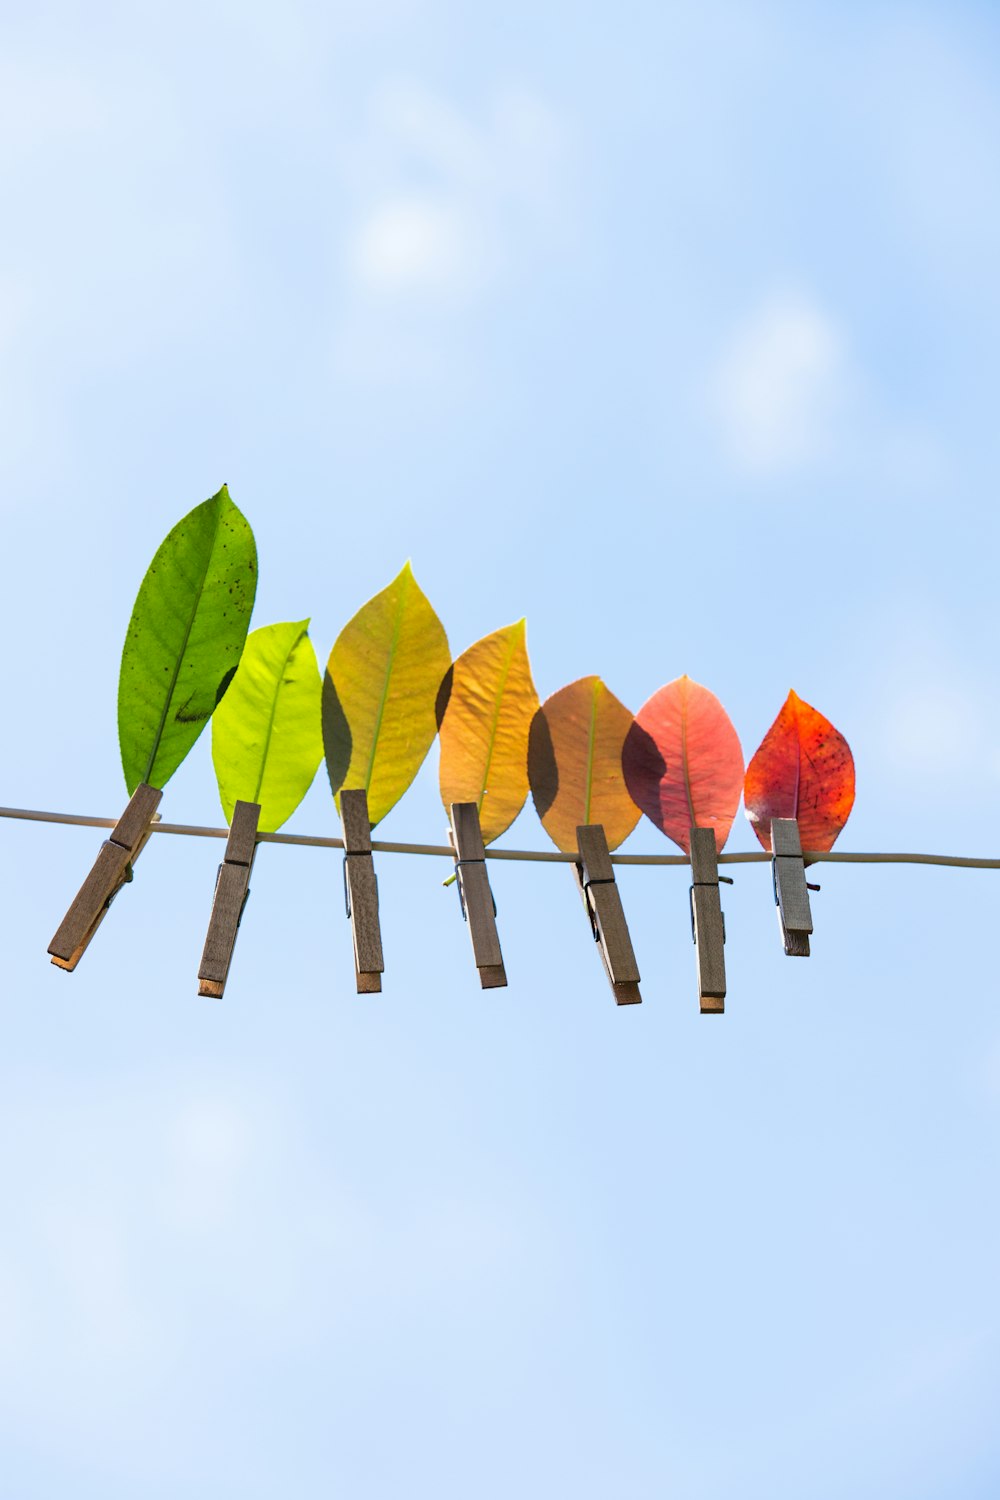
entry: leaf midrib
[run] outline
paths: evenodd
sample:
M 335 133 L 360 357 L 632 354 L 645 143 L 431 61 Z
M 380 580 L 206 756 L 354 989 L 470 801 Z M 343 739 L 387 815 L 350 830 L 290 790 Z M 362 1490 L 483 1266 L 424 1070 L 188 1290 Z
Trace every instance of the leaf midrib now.
M 483 775 L 483 783 L 478 799 L 477 808 L 481 815 L 484 797 L 486 793 L 498 728 L 501 705 L 518 640 L 513 636 L 508 650 L 494 702 L 494 711 L 490 729 L 489 741 Z
M 797 821 L 799 816 L 802 767 L 802 740 L 797 708 L 795 714 L 795 743 L 796 753 L 795 762 L 794 809 L 793 816 Z
M 373 770 L 388 694 L 401 629 L 403 613 L 412 575 L 404 578 L 396 613 L 379 705 L 375 721 L 364 786 L 366 793 L 370 791 Z
M 170 706 L 177 683 L 193 627 L 204 592 L 207 578 L 221 521 L 221 506 L 216 515 L 213 535 L 192 610 L 185 629 L 184 638 L 180 649 L 176 656 L 174 667 L 155 736 L 152 749 L 141 781 L 148 783 L 154 767 L 162 739 Z
M 681 697 L 681 756 L 685 793 L 689 810 L 690 826 L 697 826 L 697 818 L 694 806 L 690 777 L 687 743 L 687 694 Z
M 260 797 L 275 720 L 279 696 L 284 685 L 285 672 L 294 653 L 306 632 L 302 630 L 285 655 L 272 698 L 271 710 L 268 721 L 260 763 L 260 768 L 253 801 L 260 804 Z
M 588 737 L 587 760 L 585 787 L 585 809 L 584 823 L 589 825 L 591 821 L 592 791 L 592 780 L 596 731 L 597 703 L 602 684 L 599 678 L 595 680 L 592 692 L 591 711 Z

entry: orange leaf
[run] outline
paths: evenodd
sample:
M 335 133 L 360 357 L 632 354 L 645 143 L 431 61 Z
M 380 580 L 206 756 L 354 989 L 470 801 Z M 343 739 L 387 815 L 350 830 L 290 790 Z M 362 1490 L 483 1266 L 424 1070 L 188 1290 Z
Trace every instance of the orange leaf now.
M 577 852 L 577 825 L 602 823 L 610 850 L 618 847 L 634 828 L 641 812 L 630 797 L 622 771 L 622 751 L 633 717 L 597 676 L 589 676 L 568 685 L 548 698 L 533 718 L 529 740 L 528 771 L 533 800 L 544 827 L 557 846 L 566 853 Z
M 847 821 L 855 798 L 855 777 L 853 757 L 845 739 L 825 717 L 791 691 L 773 725 L 768 731 L 748 767 L 744 789 L 745 812 L 762 846 L 769 851 L 771 818 L 797 818 L 803 850 L 829 851 Z
M 477 802 L 483 837 L 486 845 L 501 835 L 519 814 L 528 793 L 527 751 L 530 726 L 539 701 L 531 676 L 525 641 L 525 624 L 523 620 L 486 636 L 462 653 L 451 668 L 449 693 L 440 728 L 441 753 L 439 778 L 442 799 L 447 809 L 454 802 Z
M 684 675 L 661 688 L 641 707 L 625 742 L 622 765 L 629 792 L 652 822 L 689 853 L 691 825 L 715 828 L 717 848 L 723 848 L 737 811 L 742 790 L 744 766 L 742 751 L 734 725 L 713 693 Z

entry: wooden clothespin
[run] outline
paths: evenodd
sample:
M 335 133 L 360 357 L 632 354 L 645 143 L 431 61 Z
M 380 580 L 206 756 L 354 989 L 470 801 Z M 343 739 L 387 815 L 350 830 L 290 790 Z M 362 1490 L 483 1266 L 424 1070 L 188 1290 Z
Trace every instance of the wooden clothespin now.
M 713 828 L 692 826 L 690 833 L 690 852 L 692 879 L 690 891 L 692 935 L 695 946 L 700 1009 L 705 1014 L 723 1013 L 725 1008 L 726 982 L 724 950 L 725 938 L 725 921 L 721 906 L 719 873 L 715 832 Z
M 507 982 L 496 923 L 496 910 L 487 872 L 484 847 L 477 803 L 451 803 L 449 837 L 455 853 L 455 867 L 458 889 L 463 915 L 467 922 L 482 988 L 505 987 Z
M 112 901 L 120 889 L 132 879 L 132 867 L 151 834 L 153 822 L 163 791 L 142 782 L 136 789 L 120 819 L 101 848 L 94 864 L 48 947 L 52 963 L 68 972 L 74 970 L 101 923 Z
M 796 819 L 775 818 L 771 822 L 772 868 L 775 898 L 785 954 L 789 956 L 810 956 L 810 936 L 813 926 L 798 824 Z
M 219 998 L 223 996 L 239 927 L 249 891 L 249 882 L 256 851 L 256 838 L 261 809 L 259 804 L 237 800 L 234 807 L 223 863 L 219 867 L 209 926 L 199 970 L 199 995 Z
M 364 789 L 348 789 L 340 792 L 340 812 L 343 832 L 345 901 L 352 928 L 357 993 L 376 993 L 381 991 L 381 976 L 384 966 L 380 928 L 377 881 L 373 861 L 367 795 Z
M 595 939 L 599 944 L 605 967 L 617 1005 L 640 1003 L 639 974 L 603 826 L 594 824 L 577 826 L 579 860 L 573 867 L 579 890 L 589 917 Z

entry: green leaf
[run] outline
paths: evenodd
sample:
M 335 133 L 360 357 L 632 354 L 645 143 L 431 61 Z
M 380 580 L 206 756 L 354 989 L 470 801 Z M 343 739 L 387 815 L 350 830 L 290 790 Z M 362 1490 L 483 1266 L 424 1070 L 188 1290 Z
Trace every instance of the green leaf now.
M 363 606 L 341 632 L 330 654 L 323 690 L 323 737 L 332 790 L 363 788 L 367 792 L 370 823 L 375 827 L 411 784 L 437 733 L 436 703 L 438 691 L 452 663 L 445 631 L 406 563 L 393 583 Z
M 229 822 L 237 799 L 261 804 L 260 832 L 274 832 L 291 816 L 309 789 L 323 755 L 320 719 L 322 686 L 316 656 L 307 632 L 308 620 L 270 625 L 251 633 L 233 681 L 213 718 L 212 753 L 223 809 Z
M 119 679 L 118 722 L 123 768 L 130 795 L 141 781 L 162 788 L 187 755 L 224 694 L 241 658 L 256 590 L 257 560 L 252 530 L 223 487 L 216 495 L 195 508 L 174 527 L 158 550 L 140 587 L 126 636 Z

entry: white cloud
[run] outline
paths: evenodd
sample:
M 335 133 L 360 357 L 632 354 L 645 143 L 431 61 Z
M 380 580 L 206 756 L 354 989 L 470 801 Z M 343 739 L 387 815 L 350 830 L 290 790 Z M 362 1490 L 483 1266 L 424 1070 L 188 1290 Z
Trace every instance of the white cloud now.
M 387 199 L 375 208 L 362 225 L 353 248 L 353 269 L 358 279 L 369 291 L 393 293 L 419 292 L 423 289 L 442 290 L 469 282 L 475 268 L 475 244 L 469 219 L 453 204 L 437 202 L 426 196 L 410 195 Z
M 794 293 L 768 299 L 736 330 L 718 366 L 713 393 L 726 444 L 736 462 L 753 473 L 768 474 L 791 470 L 826 456 L 833 448 L 837 423 L 851 383 L 845 336 L 834 319 L 809 298 Z
M 544 252 L 564 217 L 565 132 L 544 101 L 519 91 L 499 91 L 476 118 L 415 83 L 397 83 L 381 88 L 373 98 L 366 127 L 344 158 L 344 177 L 353 202 L 345 245 L 345 270 L 354 295 L 339 337 L 342 358 L 372 366 L 391 365 L 406 372 L 428 369 L 418 349 L 427 341 L 425 320 L 435 319 L 435 340 L 439 345 L 440 319 L 463 311 L 493 285 Z

